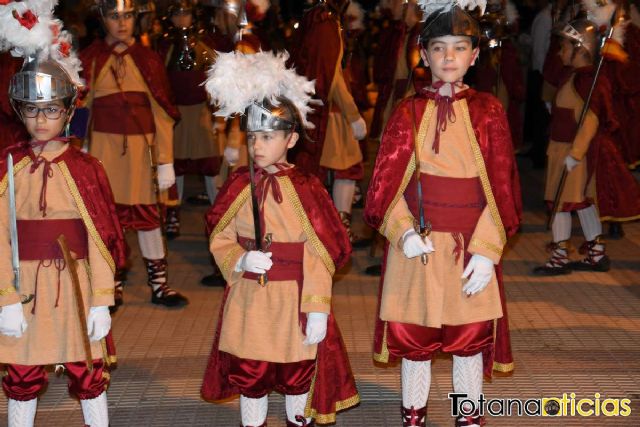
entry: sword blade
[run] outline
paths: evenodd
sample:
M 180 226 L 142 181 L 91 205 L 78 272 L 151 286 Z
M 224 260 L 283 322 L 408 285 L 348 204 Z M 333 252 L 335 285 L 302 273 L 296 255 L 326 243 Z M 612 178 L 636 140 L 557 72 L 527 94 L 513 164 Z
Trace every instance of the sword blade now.
M 9 204 L 10 239 L 12 255 L 12 266 L 14 274 L 14 282 L 13 284 L 18 294 L 20 290 L 20 279 L 19 256 L 19 252 L 17 226 L 17 218 L 15 194 L 14 165 L 12 155 L 8 154 L 7 161 L 8 192 Z

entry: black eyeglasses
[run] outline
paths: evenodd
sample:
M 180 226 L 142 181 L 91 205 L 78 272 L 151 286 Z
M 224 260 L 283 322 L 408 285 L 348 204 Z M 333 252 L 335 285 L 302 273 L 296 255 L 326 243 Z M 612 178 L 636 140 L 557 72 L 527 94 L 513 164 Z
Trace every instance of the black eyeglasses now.
M 34 105 L 29 104 L 27 105 L 23 105 L 21 108 L 22 115 L 26 118 L 37 118 L 41 111 L 46 118 L 52 120 L 56 120 L 60 118 L 62 114 L 66 109 L 61 107 L 55 106 L 48 106 L 41 108 Z

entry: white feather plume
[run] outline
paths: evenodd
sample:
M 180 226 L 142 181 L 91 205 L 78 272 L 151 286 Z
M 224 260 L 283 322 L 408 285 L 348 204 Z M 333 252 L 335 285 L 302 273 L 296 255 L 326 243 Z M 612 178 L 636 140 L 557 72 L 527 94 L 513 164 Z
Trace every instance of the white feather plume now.
M 608 28 L 610 25 L 612 16 L 615 12 L 616 8 L 616 4 L 612 2 L 608 2 L 605 6 L 599 6 L 597 0 L 582 0 L 582 4 L 584 9 L 587 13 L 587 19 L 595 24 L 599 27 L 604 27 Z
M 82 81 L 78 75 L 81 68 L 81 62 L 71 48 L 72 41 L 70 34 L 62 29 L 63 23 L 53 16 L 53 11 L 59 0 L 25 0 L 17 2 L 10 2 L 5 5 L 0 5 L 0 50 L 10 50 L 12 55 L 18 57 L 36 57 L 42 61 L 51 59 L 57 61 L 70 77 L 75 85 L 82 86 Z M 32 27 L 28 28 L 19 22 L 15 15 L 23 17 L 31 12 L 37 19 Z
M 265 14 L 270 7 L 271 5 L 271 1 L 269 0 L 250 0 L 251 4 L 255 7 L 256 7 L 258 13 L 261 14 Z
M 417 0 L 417 4 L 423 10 L 423 21 L 425 21 L 428 17 L 434 13 L 445 13 L 451 10 L 456 5 L 463 9 L 471 11 L 479 7 L 481 10 L 481 16 L 484 12 L 486 7 L 486 0 Z
M 275 55 L 269 52 L 260 52 L 253 54 L 245 54 L 238 52 L 219 53 L 215 62 L 207 72 L 208 77 L 204 85 L 211 98 L 211 103 L 219 107 L 215 116 L 226 117 L 245 113 L 246 108 L 254 102 L 262 102 L 265 98 L 274 105 L 278 105 L 278 97 L 287 98 L 296 108 L 300 114 L 304 127 L 313 128 L 312 123 L 307 120 L 307 115 L 313 111 L 311 104 L 315 103 L 312 99 L 315 89 L 314 81 L 310 81 L 304 77 L 297 74 L 294 69 L 287 68 L 285 63 L 289 56 L 287 52 L 280 53 Z
M 355 30 L 364 29 L 364 25 L 363 21 L 364 19 L 365 13 L 362 7 L 359 3 L 355 1 L 351 1 L 346 11 L 346 16 L 351 18 L 351 21 L 348 22 L 348 30 Z

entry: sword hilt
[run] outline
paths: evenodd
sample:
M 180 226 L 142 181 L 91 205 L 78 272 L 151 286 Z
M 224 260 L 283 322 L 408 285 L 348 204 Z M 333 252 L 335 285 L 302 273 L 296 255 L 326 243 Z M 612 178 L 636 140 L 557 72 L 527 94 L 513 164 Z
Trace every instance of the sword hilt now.
M 420 226 L 422 225 L 416 223 L 415 226 L 416 231 L 426 244 L 426 239 L 430 234 L 432 230 L 432 226 L 429 220 L 424 225 Z M 421 261 L 423 265 L 427 265 L 428 261 L 428 253 L 421 253 Z
M 267 250 L 270 246 L 272 242 L 272 233 L 266 233 L 264 238 L 263 251 L 262 249 L 263 252 Z M 266 272 L 262 274 L 261 273 L 258 279 L 258 283 L 261 287 L 265 287 L 267 285 L 268 281 L 268 277 Z

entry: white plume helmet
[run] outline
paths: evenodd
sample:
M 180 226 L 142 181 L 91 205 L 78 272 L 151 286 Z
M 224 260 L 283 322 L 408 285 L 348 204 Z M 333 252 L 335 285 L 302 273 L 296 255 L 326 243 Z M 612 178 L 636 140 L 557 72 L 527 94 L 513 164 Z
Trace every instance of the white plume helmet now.
M 260 52 L 253 54 L 245 54 L 238 52 L 221 53 L 217 51 L 217 59 L 208 71 L 208 77 L 204 85 L 211 98 L 211 103 L 217 106 L 216 116 L 225 117 L 244 114 L 247 108 L 254 104 L 259 104 L 266 100 L 274 106 L 280 105 L 279 97 L 286 98 L 297 109 L 304 128 L 314 128 L 313 124 L 307 120 L 307 115 L 313 111 L 311 104 L 318 104 L 312 97 L 315 92 L 315 83 L 296 73 L 294 69 L 285 67 L 289 55 L 286 51 L 275 55 L 270 52 Z
M 347 18 L 351 18 L 348 22 L 347 26 L 349 30 L 357 30 L 364 29 L 364 25 L 363 21 L 364 19 L 365 13 L 362 7 L 359 3 L 355 1 L 351 1 L 347 9 L 345 14 Z
M 53 16 L 53 10 L 57 4 L 58 0 L 25 0 L 23 1 L 15 1 L 0 5 L 0 51 L 10 50 L 13 56 L 34 59 L 41 61 L 54 60 L 65 70 L 74 85 L 79 86 L 84 85 L 78 73 L 81 69 L 81 63 L 71 46 L 71 35 L 62 28 L 64 24 Z
M 486 7 L 487 0 L 417 0 L 417 4 L 423 10 L 423 16 L 422 21 L 424 22 L 431 14 L 438 13 L 448 12 L 455 6 L 471 11 L 479 7 L 481 11 L 480 14 L 484 14 Z

